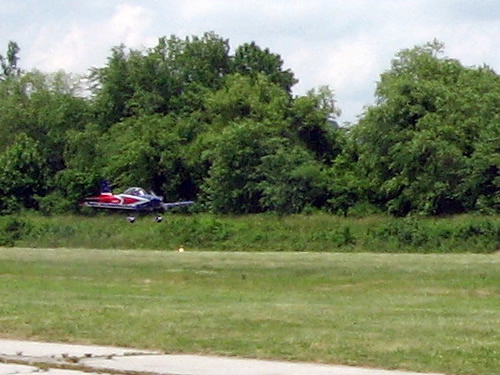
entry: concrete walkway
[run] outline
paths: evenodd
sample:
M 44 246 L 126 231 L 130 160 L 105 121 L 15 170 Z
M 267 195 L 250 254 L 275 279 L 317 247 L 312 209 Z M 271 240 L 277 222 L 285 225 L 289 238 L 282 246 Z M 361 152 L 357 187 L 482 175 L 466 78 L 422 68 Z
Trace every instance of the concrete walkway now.
M 423 375 L 413 372 L 397 371 L 303 363 L 232 358 L 191 355 L 171 355 L 158 352 L 112 347 L 74 345 L 11 340 L 0 340 L 0 375 L 29 374 L 63 375 L 116 374 L 147 374 L 154 375 L 158 374 L 173 375 Z

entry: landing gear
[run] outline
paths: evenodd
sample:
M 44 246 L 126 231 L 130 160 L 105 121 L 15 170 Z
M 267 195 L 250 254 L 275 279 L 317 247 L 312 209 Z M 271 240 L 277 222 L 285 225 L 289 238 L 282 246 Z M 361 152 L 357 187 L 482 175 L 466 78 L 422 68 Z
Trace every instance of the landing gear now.
M 132 224 L 136 221 L 136 217 L 134 216 L 128 216 L 127 219 L 128 222 Z M 158 216 L 155 217 L 155 222 L 160 223 L 163 221 L 163 216 L 158 215 Z

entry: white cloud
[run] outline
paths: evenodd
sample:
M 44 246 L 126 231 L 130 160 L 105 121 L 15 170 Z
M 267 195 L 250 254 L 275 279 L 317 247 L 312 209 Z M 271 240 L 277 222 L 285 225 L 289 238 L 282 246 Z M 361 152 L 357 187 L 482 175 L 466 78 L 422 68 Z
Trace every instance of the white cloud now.
M 147 36 L 147 30 L 153 20 L 153 15 L 152 11 L 141 6 L 126 4 L 120 4 L 117 7 L 115 12 L 109 21 L 105 23 L 105 27 L 109 26 L 111 33 L 111 40 L 119 43 L 123 43 L 129 47 L 137 47 L 146 44 L 150 41 L 150 37 Z
M 481 25 L 473 24 L 465 24 L 443 33 L 446 37 L 442 38 L 446 45 L 446 49 L 445 54 L 451 57 L 459 59 L 462 64 L 468 66 L 479 66 L 485 64 L 496 67 L 498 73 L 500 70 L 500 55 L 496 52 L 500 43 L 500 26 L 498 21 L 490 24 Z
M 141 48 L 152 43 L 155 39 L 148 35 L 147 30 L 153 19 L 152 12 L 139 6 L 123 4 L 116 7 L 110 17 L 106 19 L 78 19 L 67 25 L 63 24 L 46 24 L 42 26 L 32 44 L 28 58 L 30 65 L 44 71 L 54 71 L 62 69 L 69 72 L 83 73 L 93 66 L 99 66 L 103 65 L 111 47 L 124 43 L 128 48 Z
M 0 0 L 5 3 L 0 9 L 0 53 L 4 51 L 9 40 L 17 41 L 21 48 L 21 66 L 27 69 L 36 68 L 46 71 L 62 69 L 76 73 L 85 73 L 90 67 L 104 65 L 112 47 L 122 43 L 131 48 L 149 47 L 155 44 L 158 37 L 174 35 L 182 38 L 212 30 L 229 40 L 233 49 L 242 43 L 254 41 L 261 47 L 281 55 L 285 66 L 293 71 L 300 82 L 294 90 L 298 95 L 321 85 L 328 85 L 336 92 L 338 104 L 344 113 L 341 120 L 354 120 L 364 105 L 372 103 L 375 84 L 382 72 L 390 67 L 391 60 L 398 51 L 436 38 L 446 43 L 446 55 L 458 59 L 466 65 L 487 64 L 500 71 L 500 56 L 497 51 L 500 40 L 500 8 L 497 0 L 485 0 L 480 2 L 473 0 L 381 0 L 377 2 L 370 0 L 240 0 L 236 1 L 224 0 L 143 0 L 139 2 L 131 0 L 84 1 L 54 0 L 47 2 L 28 0 L 15 7 L 8 0 Z

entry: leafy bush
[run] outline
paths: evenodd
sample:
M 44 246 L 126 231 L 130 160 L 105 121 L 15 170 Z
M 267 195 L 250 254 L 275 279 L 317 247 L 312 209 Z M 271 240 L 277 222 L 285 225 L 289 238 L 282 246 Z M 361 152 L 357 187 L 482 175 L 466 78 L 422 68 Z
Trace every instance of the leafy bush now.
M 37 203 L 34 197 L 37 194 L 43 193 L 46 171 L 46 167 L 37 141 L 22 133 L 14 138 L 13 143 L 2 152 L 0 152 L 0 164 L 2 168 L 0 171 L 0 211 L 4 213 L 15 212 L 16 208 L 24 207 L 29 208 L 36 208 Z
M 350 226 L 344 226 L 338 229 L 326 230 L 311 233 L 310 238 L 311 242 L 320 241 L 324 241 L 328 243 L 330 249 L 337 249 L 345 246 L 356 245 L 356 238 L 352 232 Z
M 215 243 L 225 241 L 230 237 L 231 231 L 229 223 L 213 217 L 201 217 L 200 219 L 196 218 L 191 223 L 182 233 L 180 237 L 182 243 L 196 246 L 211 245 Z
M 59 214 L 71 211 L 74 207 L 74 202 L 68 199 L 58 190 L 43 197 L 38 197 L 38 203 L 40 212 L 46 215 Z
M 451 236 L 458 244 L 467 244 L 476 248 L 482 248 L 488 250 L 500 249 L 500 225 L 496 222 L 485 220 L 487 221 L 468 222 L 463 226 L 458 228 L 458 230 Z
M 383 242 L 386 249 L 394 248 L 398 250 L 408 251 L 410 249 L 427 252 L 490 252 L 500 247 L 500 222 L 486 218 L 469 219 L 464 221 L 452 218 L 446 219 L 427 219 L 410 217 L 401 219 L 394 219 L 373 229 L 369 229 L 367 233 L 370 238 L 379 244 Z
M 367 252 L 457 253 L 461 252 L 490 253 L 500 248 L 500 218 L 493 217 L 462 216 L 434 219 L 424 217 L 397 219 L 389 217 L 375 216 L 361 218 L 341 217 L 322 214 L 300 215 L 288 215 L 266 214 L 235 216 L 219 216 L 203 214 L 187 215 L 168 213 L 161 224 L 154 224 L 154 217 L 147 215 L 137 220 L 133 225 L 127 223 L 123 215 L 57 216 L 44 216 L 24 213 L 22 217 L 0 217 L 0 245 L 34 247 L 67 247 L 117 249 L 145 249 L 172 250 L 184 245 L 191 249 L 218 251 L 252 251 Z
M 397 241 L 398 246 L 405 247 L 409 246 L 414 247 L 418 247 L 423 245 L 429 241 L 429 235 L 416 218 L 406 218 L 392 221 L 387 224 L 383 224 L 377 231 L 373 232 L 375 236 L 387 240 Z
M 27 233 L 30 231 L 31 225 L 26 221 L 22 219 L 16 217 L 10 216 L 5 216 L 0 221 L 0 246 L 7 246 L 11 247 L 15 245 L 16 241 L 20 239 Z

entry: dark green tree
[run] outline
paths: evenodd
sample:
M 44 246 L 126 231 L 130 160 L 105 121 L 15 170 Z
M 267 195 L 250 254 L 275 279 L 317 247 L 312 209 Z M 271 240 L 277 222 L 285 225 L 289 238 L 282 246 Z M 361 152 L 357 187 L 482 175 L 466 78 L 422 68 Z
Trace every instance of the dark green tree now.
M 291 129 L 293 133 L 306 148 L 314 153 L 317 160 L 330 165 L 338 154 L 341 152 L 344 132 L 336 122 L 337 115 L 340 115 L 340 110 L 335 106 L 334 93 L 329 87 L 324 86 L 316 90 L 311 90 L 304 96 L 295 98 L 291 111 Z
M 208 96 L 206 100 L 205 107 L 207 113 L 208 121 L 218 130 L 231 124 L 232 122 L 250 118 L 257 121 L 266 121 L 272 126 L 277 126 L 282 123 L 286 116 L 291 100 L 285 91 L 277 85 L 271 82 L 267 76 L 259 73 L 254 79 L 240 74 L 232 74 L 227 77 L 224 87 Z
M 384 207 L 394 214 L 403 215 L 413 212 L 428 214 L 450 214 L 478 208 L 479 197 L 498 188 L 498 152 L 491 145 L 495 136 L 491 129 L 498 127 L 500 87 L 499 76 L 489 69 L 464 67 L 457 60 L 441 57 L 444 45 L 436 41 L 423 46 L 401 51 L 396 57 L 390 70 L 382 74 L 377 87 L 377 105 L 368 109 L 353 134 L 359 150 L 359 162 L 367 177 L 367 191 L 372 191 L 371 201 Z M 493 152 L 492 157 L 485 159 L 481 150 L 485 147 Z M 485 175 L 485 179 L 477 179 L 478 174 Z
M 67 140 L 68 132 L 82 129 L 89 119 L 90 113 L 88 101 L 80 93 L 80 83 L 77 77 L 61 72 L 50 74 L 45 74 L 38 71 L 32 71 L 0 82 L 0 104 L 3 109 L 0 113 L 0 150 L 4 151 L 15 146 L 19 148 L 17 137 L 26 137 L 31 140 L 36 140 L 36 151 L 40 160 L 43 161 L 44 173 L 40 174 L 38 183 L 41 188 L 36 188 L 37 204 L 33 202 L 34 196 L 27 190 L 23 192 L 29 195 L 22 199 L 15 199 L 17 205 L 32 208 L 37 207 L 46 208 L 47 204 L 42 202 L 44 194 L 59 190 L 56 175 L 67 167 L 64 155 Z M 54 198 L 53 202 L 59 201 Z
M 47 171 L 46 163 L 39 149 L 39 145 L 37 141 L 22 133 L 15 137 L 13 143 L 6 148 L 0 155 L 0 161 L 2 168 L 0 171 L 0 212 L 5 213 L 16 211 L 22 207 L 29 208 L 37 208 L 37 204 L 36 195 L 45 195 L 45 183 L 47 179 L 46 175 Z
M 151 115 L 131 118 L 113 126 L 100 142 L 104 177 L 111 179 L 116 186 L 123 188 L 129 186 L 142 186 L 159 194 L 166 194 L 170 199 L 193 198 L 193 189 L 189 172 L 186 166 L 185 154 L 183 150 L 186 141 L 182 132 L 182 127 L 178 123 L 178 119 L 174 116 Z
M 19 57 L 18 56 L 20 49 L 17 43 L 12 41 L 9 41 L 6 55 L 4 56 L 0 54 L 0 65 L 1 69 L 0 74 L 0 81 L 7 79 L 8 77 L 17 76 L 21 75 L 21 70 L 18 66 Z
M 193 37 L 182 40 L 174 36 L 169 38 L 161 37 L 156 47 L 144 51 L 136 50 L 127 51 L 124 45 L 114 48 L 106 66 L 95 70 L 91 74 L 94 90 L 96 111 L 100 120 L 105 128 L 131 116 L 188 112 L 199 109 L 203 102 L 203 98 L 207 91 L 217 89 L 222 85 L 224 75 L 228 73 L 230 61 L 228 41 L 213 33 L 206 33 L 201 37 Z
M 202 191 L 210 209 L 215 212 L 226 213 L 255 213 L 263 211 L 260 201 L 263 195 L 261 184 L 265 178 L 261 165 L 261 158 L 273 152 L 273 144 L 269 129 L 263 124 L 250 119 L 234 123 L 222 130 L 211 150 L 205 151 L 205 156 L 211 161 L 208 176 L 202 186 Z
M 270 81 L 276 84 L 289 93 L 291 93 L 292 86 L 298 82 L 295 78 L 293 72 L 289 69 L 283 70 L 283 61 L 279 55 L 271 52 L 268 48 L 263 49 L 254 42 L 243 44 L 236 49 L 233 61 L 233 72 L 252 77 L 255 79 L 260 74 L 266 75 Z
M 201 179 L 201 192 L 209 207 L 215 212 L 252 213 L 272 210 L 282 213 L 300 212 L 306 207 L 321 207 L 327 201 L 327 184 L 323 161 L 327 154 L 332 159 L 337 151 L 326 150 L 331 145 L 338 146 L 335 126 L 330 122 L 335 114 L 332 91 L 325 89 L 319 93 L 311 92 L 309 97 L 296 106 L 287 91 L 265 74 L 257 73 L 254 77 L 238 73 L 227 76 L 225 86 L 208 97 L 205 105 L 208 124 L 206 129 L 197 139 L 197 153 L 200 157 L 199 163 L 204 166 L 209 173 Z M 317 144 L 324 141 L 322 149 Z M 316 134 L 307 136 L 315 130 Z
M 131 116 L 132 112 L 127 102 L 132 98 L 134 92 L 130 80 L 128 57 L 125 46 L 121 45 L 112 49 L 107 65 L 103 68 L 93 69 L 90 75 L 90 80 L 92 83 L 92 88 L 94 95 L 94 109 L 98 117 L 100 122 L 105 129 L 124 118 Z
M 272 139 L 274 146 L 268 154 L 261 157 L 261 163 L 259 167 L 264 178 L 259 186 L 262 190 L 262 195 L 260 202 L 263 209 L 277 212 L 283 214 L 300 213 L 306 208 L 321 208 L 325 206 L 328 196 L 328 179 L 322 164 L 314 159 L 313 155 L 302 147 L 290 145 L 286 139 L 277 137 Z

